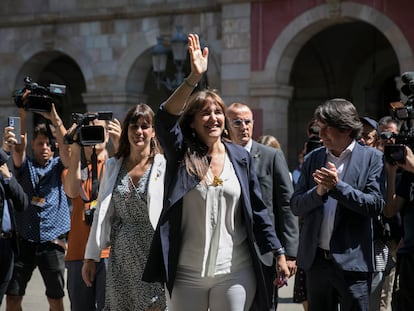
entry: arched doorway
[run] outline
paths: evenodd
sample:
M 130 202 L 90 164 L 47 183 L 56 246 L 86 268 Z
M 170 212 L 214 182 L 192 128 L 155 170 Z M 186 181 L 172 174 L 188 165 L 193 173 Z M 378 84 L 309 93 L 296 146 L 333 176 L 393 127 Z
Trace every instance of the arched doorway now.
M 314 108 L 329 98 L 340 97 L 345 98 L 353 102 L 361 116 L 366 115 L 378 120 L 382 116 L 389 114 L 389 103 L 399 100 L 399 93 L 394 80 L 400 75 L 398 60 L 392 47 L 384 35 L 372 26 L 365 22 L 355 21 L 331 26 L 314 35 L 300 50 L 293 64 L 289 84 L 293 86 L 293 92 L 289 107 L 289 148 L 290 154 L 297 154 L 301 149 L 306 138 L 306 125 L 312 117 Z M 290 163 L 292 168 L 295 163 Z
M 379 95 L 374 91 L 379 84 L 390 85 L 385 89 L 392 89 L 394 83 L 392 77 L 393 70 L 397 70 L 397 76 L 404 71 L 412 70 L 414 63 L 413 52 L 408 41 L 397 25 L 385 15 L 369 6 L 348 2 L 340 2 L 334 11 L 330 4 L 320 5 L 306 11 L 294 19 L 283 29 L 274 42 L 265 61 L 265 67 L 263 71 L 252 72 L 252 79 L 250 87 L 252 98 L 264 112 L 264 128 L 266 132 L 276 134 L 282 145 L 287 146 L 286 153 L 290 167 L 295 167 L 297 160 L 297 154 L 305 138 L 305 130 L 307 121 L 322 97 L 321 92 L 313 101 L 307 100 L 307 106 L 302 105 L 301 110 L 307 110 L 307 114 L 299 117 L 304 119 L 303 123 L 296 123 L 292 120 L 292 114 L 300 115 L 297 111 L 291 108 L 295 86 L 291 84 L 293 80 L 292 71 L 297 63 L 297 58 L 307 43 L 312 41 L 315 36 L 332 27 L 343 25 L 346 32 L 346 25 L 365 26 L 364 30 L 371 33 L 369 42 L 354 42 L 360 44 L 366 44 L 372 49 L 373 38 L 372 33 L 376 33 L 376 38 L 386 46 L 387 41 L 392 48 L 384 50 L 389 54 L 380 54 L 367 53 L 359 65 L 350 67 L 358 68 L 359 72 L 354 71 L 352 75 L 347 74 L 343 76 L 353 78 L 352 85 L 348 85 L 348 93 L 355 102 L 364 102 L 367 97 L 371 100 Z M 372 67 L 373 57 L 376 57 L 376 64 L 380 64 L 377 58 L 385 59 L 392 54 L 390 69 L 377 73 L 374 79 L 365 80 Z M 355 86 L 359 86 L 362 82 L 357 79 L 363 77 L 364 83 L 371 81 L 364 92 L 356 92 Z M 348 41 L 355 37 L 359 37 L 357 33 L 347 32 L 348 37 L 343 37 L 342 41 Z M 348 72 L 348 62 L 336 66 Z M 372 105 L 367 105 L 370 109 L 365 110 L 361 113 L 372 113 Z M 324 63 L 324 59 L 318 59 L 318 64 Z M 338 72 L 338 77 L 342 79 L 342 73 Z M 339 84 L 343 79 L 339 81 L 334 81 L 335 85 Z M 330 70 L 329 66 L 320 70 Z M 385 37 L 385 41 L 381 37 L 380 33 Z M 329 96 L 326 89 L 324 95 Z M 335 94 L 334 96 L 341 96 L 341 94 Z M 384 63 L 388 64 L 388 58 Z M 294 106 L 298 107 L 299 103 Z
M 47 86 L 51 83 L 66 85 L 66 95 L 54 98 L 56 108 L 59 114 L 62 118 L 66 127 L 71 126 L 71 116 L 72 112 L 85 112 L 86 107 L 83 101 L 82 94 L 86 92 L 86 86 L 84 78 L 79 66 L 72 58 L 60 52 L 55 51 L 51 52 L 41 52 L 34 55 L 25 62 L 18 74 L 15 82 L 16 88 L 22 88 L 24 77 L 30 76 L 33 81 L 43 86 Z M 41 119 L 38 114 L 33 114 L 33 124 L 38 123 Z

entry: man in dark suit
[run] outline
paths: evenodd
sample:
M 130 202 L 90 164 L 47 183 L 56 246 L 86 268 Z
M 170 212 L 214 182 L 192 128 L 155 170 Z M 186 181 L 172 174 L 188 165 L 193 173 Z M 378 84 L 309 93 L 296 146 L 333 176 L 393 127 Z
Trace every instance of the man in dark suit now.
M 269 147 L 253 141 L 252 137 L 254 121 L 252 111 L 246 104 L 240 103 L 233 103 L 227 108 L 227 113 L 232 133 L 237 143 L 249 151 L 252 156 L 256 173 L 260 184 L 263 200 L 267 207 L 278 237 L 281 237 L 281 242 L 286 251 L 287 261 L 288 266 L 292 275 L 294 275 L 296 268 L 296 259 L 299 237 L 298 221 L 296 216 L 292 212 L 290 208 L 290 198 L 293 192 L 293 186 L 288 167 L 282 150 Z M 263 267 L 267 285 L 269 300 L 274 302 L 275 310 L 277 307 L 277 287 L 274 286 L 273 282 L 276 276 L 276 272 L 273 263 L 270 267 L 264 263 Z
M 14 215 L 14 209 L 21 211 L 28 207 L 28 202 L 27 196 L 10 171 L 7 164 L 8 155 L 0 148 L 0 225 L 1 229 L 0 236 L 0 305 L 12 275 L 14 258 L 14 255 L 17 250 L 17 245 Z
M 382 153 L 375 149 L 358 144 L 355 140 L 362 126 L 356 108 L 349 101 L 342 99 L 332 99 L 317 107 L 314 116 L 320 129 L 320 136 L 324 146 L 316 149 L 306 156 L 298 183 L 291 200 L 291 207 L 294 213 L 302 218 L 303 222 L 297 259 L 298 266 L 306 271 L 309 311 L 320 310 L 336 310 L 339 302 L 342 311 L 355 310 L 368 310 L 371 275 L 374 270 L 373 241 L 373 218 L 378 216 L 384 206 L 380 186 L 383 181 L 383 164 Z

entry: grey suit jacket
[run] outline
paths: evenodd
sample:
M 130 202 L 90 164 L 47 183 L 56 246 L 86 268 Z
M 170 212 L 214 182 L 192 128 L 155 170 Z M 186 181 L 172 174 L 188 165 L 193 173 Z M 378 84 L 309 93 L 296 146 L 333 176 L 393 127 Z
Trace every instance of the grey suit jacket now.
M 268 209 L 272 221 L 275 227 L 276 232 L 289 257 L 296 257 L 299 241 L 299 235 L 298 220 L 291 210 L 290 205 L 290 199 L 293 192 L 293 187 L 286 160 L 282 151 L 253 141 L 250 153 L 252 156 L 255 169 L 260 185 L 263 200 Z
M 338 182 L 337 186 L 326 195 L 322 197 L 316 193 L 316 185 L 311 174 L 316 170 L 326 165 L 326 148 L 322 147 L 313 151 L 305 157 L 299 180 L 291 200 L 291 207 L 294 213 L 303 219 L 297 261 L 298 266 L 306 270 L 310 269 L 313 263 L 318 245 L 321 225 L 323 218 L 324 203 L 327 199 L 328 195 L 337 200 L 337 205 L 333 231 L 330 242 L 330 250 L 335 261 L 342 270 L 360 272 L 374 272 L 373 241 L 373 217 L 377 217 L 385 205 L 381 192 L 381 184 L 383 180 L 383 158 L 382 153 L 373 148 L 356 143 L 342 180 Z

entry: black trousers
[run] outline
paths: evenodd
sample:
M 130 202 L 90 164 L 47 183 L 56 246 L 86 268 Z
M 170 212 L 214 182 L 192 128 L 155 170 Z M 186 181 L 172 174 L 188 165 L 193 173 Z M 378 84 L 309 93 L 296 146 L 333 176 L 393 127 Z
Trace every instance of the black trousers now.
M 263 264 L 262 263 L 262 268 L 266 286 L 268 296 L 268 300 L 272 306 L 271 310 L 275 310 L 277 309 L 278 301 L 278 288 L 272 283 L 275 279 L 277 274 L 276 271 L 275 263 L 273 263 L 272 266 L 267 266 Z M 250 311 L 261 311 L 263 310 L 259 310 L 253 305 L 250 309 Z
M 392 302 L 392 310 L 405 311 L 412 311 L 414 307 L 414 253 L 408 253 L 404 254 L 397 254 L 397 263 L 396 270 L 393 293 Z
M 7 289 L 10 280 L 12 276 L 14 260 L 14 251 L 12 245 L 12 239 L 0 239 L 0 305 L 1 305 L 3 297 Z
M 369 311 L 369 299 L 371 279 L 371 273 L 365 272 L 358 272 L 341 270 L 328 253 L 318 248 L 315 260 L 311 268 L 306 273 L 306 280 L 308 295 L 308 311 L 337 311 L 340 304 L 340 311 Z

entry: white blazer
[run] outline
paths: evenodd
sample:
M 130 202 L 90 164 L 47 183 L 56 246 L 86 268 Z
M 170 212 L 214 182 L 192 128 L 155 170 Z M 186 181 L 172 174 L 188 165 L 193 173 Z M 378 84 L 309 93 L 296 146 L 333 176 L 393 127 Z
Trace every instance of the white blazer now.
M 105 170 L 100 185 L 94 217 L 85 251 L 84 259 L 89 259 L 100 260 L 101 250 L 109 246 L 110 244 L 111 223 L 113 212 L 109 207 L 112 196 L 112 194 L 123 159 L 109 158 L 105 164 Z M 147 197 L 149 217 L 152 225 L 155 231 L 163 205 L 164 181 L 166 162 L 163 155 L 157 154 L 154 159 L 153 166 L 151 170 L 147 193 Z

